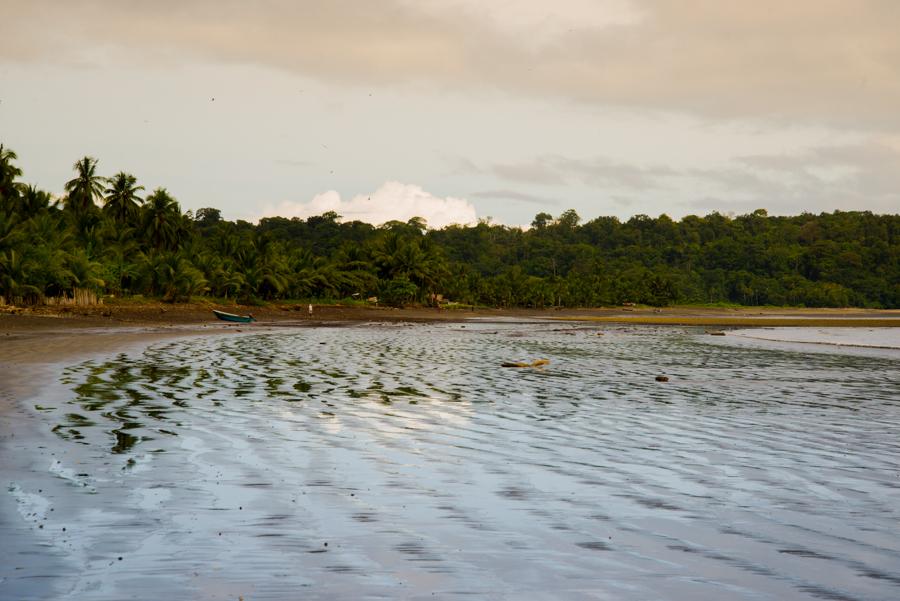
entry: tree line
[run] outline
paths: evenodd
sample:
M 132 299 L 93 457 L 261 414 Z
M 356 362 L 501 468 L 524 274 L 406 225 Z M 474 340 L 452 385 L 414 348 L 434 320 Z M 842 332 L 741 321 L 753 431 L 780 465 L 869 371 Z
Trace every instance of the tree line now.
M 203 296 L 249 302 L 289 299 L 329 300 L 376 297 L 389 304 L 432 303 L 438 294 L 457 303 L 503 307 L 584 307 L 638 303 L 653 305 L 722 303 L 752 305 L 900 307 L 900 216 L 852 212 L 770 216 L 762 209 L 733 218 L 716 213 L 675 220 L 638 214 L 624 222 L 614 217 L 599 217 L 584 223 L 571 209 L 556 217 L 540 212 L 528 229 L 494 224 L 488 218 L 472 226 L 455 225 L 431 230 L 420 217 L 376 226 L 358 221 L 344 221 L 333 211 L 306 219 L 264 218 L 258 223 L 224 221 L 218 208 L 184 212 L 165 187 L 147 192 L 133 175 L 122 172 L 103 178 L 93 157 L 79 159 L 60 199 L 23 181 L 15 152 L 0 145 L 0 295 L 8 302 L 31 304 L 86 288 L 100 295 L 142 295 L 172 302 Z

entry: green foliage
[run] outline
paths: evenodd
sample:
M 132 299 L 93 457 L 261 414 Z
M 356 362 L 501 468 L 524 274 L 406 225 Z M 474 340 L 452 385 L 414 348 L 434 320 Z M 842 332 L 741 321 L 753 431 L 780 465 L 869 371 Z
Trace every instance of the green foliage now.
M 0 144 L 0 210 L 8 210 L 14 208 L 19 196 L 20 184 L 15 180 L 22 175 L 22 171 L 13 162 L 18 158 L 15 152 Z
M 222 220 L 220 210 L 215 208 L 200 208 L 195 214 L 194 219 L 197 224 L 202 227 L 207 227 L 212 226 L 218 223 Z
M 137 185 L 136 177 L 124 172 L 120 172 L 108 181 L 110 185 L 105 189 L 106 196 L 103 212 L 112 218 L 118 224 L 135 225 L 137 220 L 143 200 L 138 196 L 138 192 L 145 188 Z
M 142 217 L 141 227 L 144 235 L 144 239 L 148 244 L 149 248 L 156 251 L 169 250 L 174 250 L 177 246 L 182 218 L 179 205 L 168 193 L 164 188 L 158 188 L 147 198 Z
M 106 179 L 98 175 L 96 171 L 98 160 L 92 157 L 86 156 L 72 166 L 76 173 L 76 177 L 64 184 L 67 194 L 65 205 L 73 214 L 81 216 L 96 210 L 95 199 L 101 199 L 105 190 Z
M 400 275 L 389 280 L 382 281 L 379 290 L 380 298 L 385 304 L 402 307 L 413 299 L 417 292 L 417 287 L 404 275 Z
M 40 293 L 40 288 L 30 283 L 37 268 L 35 263 L 14 250 L 0 251 L 0 295 L 9 301 L 30 300 Z
M 145 257 L 141 270 L 141 274 L 145 288 L 151 295 L 160 296 L 164 301 L 173 302 L 181 302 L 190 300 L 191 296 L 203 294 L 208 290 L 207 282 L 200 270 L 193 266 L 188 258 L 183 253 L 161 252 Z
M 527 230 L 480 221 L 477 225 L 428 230 L 422 218 L 389 222 L 379 227 L 357 221 L 343 222 L 334 211 L 305 219 L 265 218 L 258 224 L 223 220 L 218 209 L 206 207 L 185 215 L 165 188 L 156 189 L 143 200 L 137 178 L 122 171 L 108 180 L 98 174 L 98 161 L 88 156 L 77 162 L 60 209 L 46 192 L 22 183 L 16 154 L 0 144 L 0 295 L 13 302 L 32 302 L 84 288 L 103 294 L 156 296 L 174 302 L 201 295 L 254 302 L 278 299 L 364 299 L 375 295 L 388 304 L 431 303 L 437 294 L 460 304 L 514 307 L 593 306 L 632 303 L 661 306 L 677 302 L 717 306 L 764 305 L 900 307 L 900 216 L 851 211 L 773 218 L 762 209 L 733 218 L 716 213 L 675 220 L 638 214 L 623 223 L 615 217 L 599 217 L 584 223 L 573 209 L 556 217 L 540 212 Z

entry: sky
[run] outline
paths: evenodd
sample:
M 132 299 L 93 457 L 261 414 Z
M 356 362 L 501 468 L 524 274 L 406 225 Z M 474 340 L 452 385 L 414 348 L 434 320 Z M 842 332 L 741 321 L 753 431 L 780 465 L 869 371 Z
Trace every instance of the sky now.
M 76 160 L 86 155 L 97 157 L 101 174 L 130 171 L 148 191 L 163 186 L 188 210 L 216 206 L 225 218 L 255 220 L 265 216 L 307 217 L 327 211 L 376 224 L 420 215 L 433 227 L 484 220 L 527 226 L 538 212 L 555 215 L 574 208 L 585 221 L 599 216 L 744 214 L 763 207 L 771 214 L 849 210 L 900 213 L 900 2 L 893 0 L 758 0 L 553 0 L 157 0 L 153 2 L 106 0 L 0 0 L 0 142 L 18 154 L 25 181 L 60 194 Z

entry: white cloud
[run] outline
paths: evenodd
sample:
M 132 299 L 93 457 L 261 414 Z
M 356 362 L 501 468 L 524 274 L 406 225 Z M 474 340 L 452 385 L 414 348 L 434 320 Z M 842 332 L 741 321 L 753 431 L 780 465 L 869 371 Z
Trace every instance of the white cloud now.
M 317 195 L 308 202 L 284 201 L 276 205 L 269 205 L 264 208 L 262 217 L 276 216 L 306 218 L 332 211 L 341 215 L 343 221 L 357 220 L 378 225 L 393 220 L 406 221 L 413 217 L 423 217 L 430 228 L 440 228 L 453 224 L 472 224 L 478 221 L 475 208 L 468 200 L 452 197 L 440 198 L 429 193 L 418 186 L 389 180 L 371 194 L 362 194 L 344 201 L 338 192 L 331 190 Z

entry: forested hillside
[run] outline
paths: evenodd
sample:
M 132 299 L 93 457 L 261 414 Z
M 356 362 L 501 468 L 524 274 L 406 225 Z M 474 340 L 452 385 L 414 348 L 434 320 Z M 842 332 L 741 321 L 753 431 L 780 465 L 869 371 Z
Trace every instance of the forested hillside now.
M 774 305 L 900 307 L 900 216 L 854 212 L 774 217 L 762 210 L 732 218 L 715 213 L 674 221 L 665 215 L 655 218 L 639 214 L 624 222 L 604 216 L 584 223 L 573 210 L 556 217 L 541 212 L 527 230 L 488 223 L 431 230 L 419 219 L 376 226 L 356 221 L 344 222 L 334 213 L 303 219 L 267 218 L 258 224 L 224 221 L 215 207 L 185 212 L 164 188 L 146 192 L 128 172 L 101 177 L 96 159 L 85 157 L 74 165 L 74 177 L 64 185 L 65 196 L 59 199 L 22 181 L 15 153 L 0 145 L 0 294 L 7 302 L 34 303 L 79 289 L 120 296 L 141 294 L 175 302 L 202 295 L 239 300 L 378 298 L 387 303 L 429 303 L 434 293 L 459 303 L 526 307 L 611 305 L 629 302 L 663 305 L 674 303 L 735 303 L 749 305 Z

